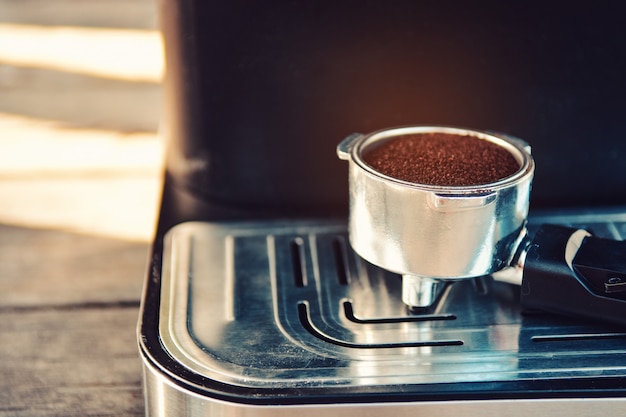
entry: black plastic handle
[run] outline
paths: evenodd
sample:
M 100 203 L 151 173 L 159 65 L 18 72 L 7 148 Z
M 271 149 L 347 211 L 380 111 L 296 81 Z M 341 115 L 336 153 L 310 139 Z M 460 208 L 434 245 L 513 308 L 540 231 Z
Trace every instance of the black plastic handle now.
M 522 305 L 526 308 L 537 309 L 565 315 L 595 319 L 622 325 L 626 325 L 626 241 L 621 241 L 595 237 L 590 235 L 582 238 L 580 242 L 572 242 L 576 237 L 580 238 L 580 229 L 551 225 L 543 225 L 534 236 L 527 247 L 524 263 L 521 296 Z

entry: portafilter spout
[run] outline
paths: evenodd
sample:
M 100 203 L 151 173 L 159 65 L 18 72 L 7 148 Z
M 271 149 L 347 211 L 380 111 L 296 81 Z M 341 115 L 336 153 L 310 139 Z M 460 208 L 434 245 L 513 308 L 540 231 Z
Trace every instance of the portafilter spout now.
M 430 308 L 438 303 L 437 302 L 443 295 L 446 288 L 450 284 L 441 280 L 428 277 L 424 277 L 411 275 L 402 275 L 402 301 L 413 311 L 417 311 Z

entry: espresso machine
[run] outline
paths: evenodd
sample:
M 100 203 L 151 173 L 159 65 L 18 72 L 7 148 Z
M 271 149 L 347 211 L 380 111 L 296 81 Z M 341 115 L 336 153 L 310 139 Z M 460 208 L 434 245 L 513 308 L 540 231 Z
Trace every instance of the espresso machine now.
M 451 4 L 421 1 L 240 1 L 160 0 L 167 64 L 162 132 L 167 148 L 160 216 L 144 288 L 138 331 L 147 416 L 357 415 L 438 416 L 526 415 L 533 413 L 548 416 L 616 414 L 626 409 L 626 177 L 626 144 L 622 131 L 626 38 L 618 2 L 601 5 Z M 367 159 L 368 152 L 398 138 L 426 134 L 457 136 L 499 148 L 515 160 L 516 170 L 502 178 L 463 185 L 436 185 L 398 179 L 377 170 Z

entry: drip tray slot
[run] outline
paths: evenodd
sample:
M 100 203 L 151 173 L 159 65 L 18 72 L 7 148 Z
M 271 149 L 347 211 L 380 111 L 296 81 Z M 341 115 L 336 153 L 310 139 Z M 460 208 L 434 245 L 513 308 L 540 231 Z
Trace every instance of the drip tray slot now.
M 324 333 L 315 326 L 309 315 L 306 303 L 299 303 L 298 308 L 299 317 L 302 327 L 321 340 L 338 346 L 358 349 L 391 348 L 417 347 L 436 346 L 451 346 L 464 344 L 462 340 L 434 340 L 397 342 L 361 343 L 354 343 L 336 339 Z M 391 319 L 374 319 L 357 322 L 362 324 L 369 323 L 369 324 L 380 323 L 397 323 L 402 322 L 399 318 Z M 415 321 L 417 320 L 402 320 L 405 322 Z M 429 320 L 425 318 L 423 321 Z

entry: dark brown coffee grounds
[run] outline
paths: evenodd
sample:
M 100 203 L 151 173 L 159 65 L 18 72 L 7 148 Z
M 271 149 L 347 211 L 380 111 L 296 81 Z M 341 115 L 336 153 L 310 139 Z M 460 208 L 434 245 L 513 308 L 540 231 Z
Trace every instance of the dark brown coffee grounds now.
M 367 149 L 363 155 L 364 161 L 377 171 L 390 177 L 414 183 L 443 186 L 468 186 L 492 183 L 510 176 L 519 170 L 520 165 L 509 151 L 494 143 L 471 136 L 442 133 L 422 133 L 395 137 L 385 141 L 380 145 Z

